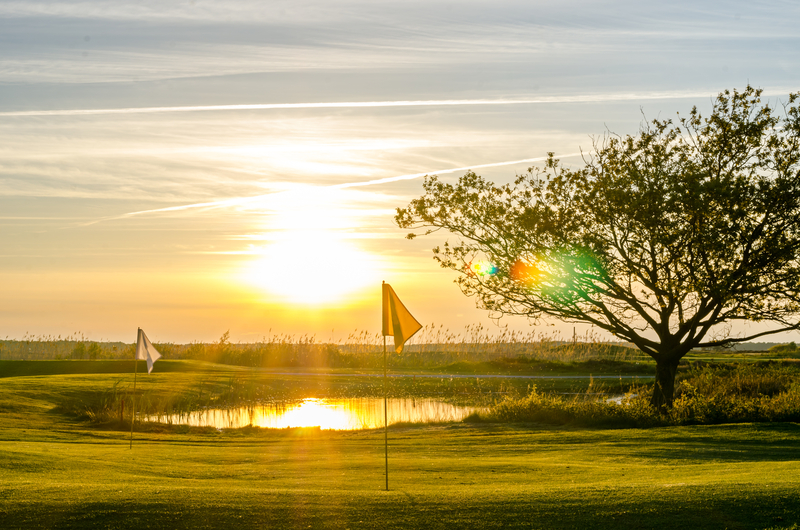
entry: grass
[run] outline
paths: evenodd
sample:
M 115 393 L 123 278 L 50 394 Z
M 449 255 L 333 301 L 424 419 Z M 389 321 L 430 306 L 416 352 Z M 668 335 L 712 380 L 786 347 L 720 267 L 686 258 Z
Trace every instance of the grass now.
M 800 421 L 800 367 L 795 363 L 770 362 L 712 365 L 703 363 L 690 365 L 678 376 L 674 404 L 667 414 L 659 414 L 648 404 L 653 385 L 643 385 L 627 394 L 621 405 L 597 398 L 588 399 L 584 396 L 566 397 L 533 389 L 524 396 L 510 396 L 486 412 L 470 419 L 474 421 L 494 421 L 507 422 L 534 421 L 557 425 L 573 425 L 619 427 L 644 427 L 687 424 L 706 424 L 743 422 Z
M 589 334 L 566 341 L 558 335 L 546 335 L 536 331 L 522 333 L 499 327 L 488 328 L 481 325 L 468 326 L 458 334 L 442 326 L 426 325 L 406 345 L 403 356 L 392 355 L 389 359 L 390 367 L 406 369 L 427 369 L 458 362 L 484 362 L 507 358 L 521 358 L 530 360 L 568 362 L 602 359 L 619 361 L 648 360 L 646 356 L 629 345 L 602 341 Z M 316 337 L 272 334 L 255 343 L 232 343 L 228 332 L 223 333 L 218 341 L 211 343 L 194 342 L 189 344 L 160 343 L 155 346 L 166 359 L 184 359 L 250 367 L 271 368 L 283 367 L 376 369 L 383 366 L 383 337 L 379 334 L 356 330 L 337 342 L 318 342 Z M 0 360 L 132 359 L 135 345 L 116 342 L 91 341 L 80 332 L 66 337 L 26 336 L 21 340 L 0 340 Z
M 493 374 L 526 375 L 608 374 L 627 375 L 634 374 L 638 375 L 651 376 L 654 372 L 655 363 L 646 361 L 636 362 L 589 358 L 585 360 L 564 362 L 526 357 L 519 357 L 509 358 L 505 357 L 488 361 L 476 362 L 462 361 L 435 368 L 438 372 L 461 374 Z
M 126 434 L 60 425 L 54 432 L 4 425 L 0 439 L 0 527 L 7 528 L 392 528 L 780 528 L 800 521 L 800 462 L 800 428 L 795 424 L 694 427 L 614 431 L 555 429 L 533 425 L 483 426 L 456 424 L 449 426 L 392 429 L 390 436 L 390 492 L 384 492 L 382 432 L 331 433 L 309 430 L 271 432 L 257 429 L 199 434 L 139 433 L 130 451 Z
M 176 361 L 158 360 L 152 374 L 147 375 L 142 360 L 137 385 L 137 410 L 150 414 L 166 414 L 183 413 L 207 407 L 221 408 L 314 397 L 379 397 L 383 395 L 383 372 L 344 370 L 326 370 L 315 376 L 299 375 L 293 370 L 257 370 L 193 361 Z M 6 389 L 20 395 L 38 392 L 51 398 L 59 411 L 100 423 L 119 422 L 120 413 L 129 415 L 133 384 L 132 361 L 69 361 L 0 361 L 0 378 Z M 614 379 L 594 384 L 587 376 L 604 369 L 612 375 L 618 366 L 589 361 L 584 363 L 527 363 L 523 375 L 538 376 L 560 375 L 565 377 L 549 379 L 530 379 L 522 377 L 502 377 L 503 372 L 516 376 L 521 375 L 515 364 L 495 363 L 492 367 L 497 377 L 454 377 L 437 372 L 392 373 L 388 385 L 390 397 L 431 397 L 461 405 L 490 405 L 509 396 L 526 395 L 534 383 L 541 389 L 559 392 L 584 393 L 592 382 L 592 391 L 625 392 L 636 381 L 632 379 Z M 50 390 L 35 378 L 62 373 L 57 396 L 50 396 Z M 0 394 L 0 410 L 17 399 Z M 467 372 L 474 375 L 481 364 L 469 365 Z M 641 381 L 650 380 L 644 374 Z M 301 374 L 314 370 L 300 370 Z
M 0 360 L 0 378 L 26 376 L 82 374 L 134 374 L 134 360 L 49 360 L 45 361 L 27 360 Z M 178 361 L 160 360 L 158 366 L 158 372 L 215 372 L 220 373 L 240 371 L 235 367 L 195 361 Z M 146 361 L 139 361 L 137 368 L 139 373 L 147 373 Z
M 533 423 L 489 424 L 458 423 L 432 426 L 401 426 L 390 429 L 390 492 L 384 492 L 383 431 L 332 432 L 309 429 L 272 430 L 249 428 L 235 430 L 154 428 L 135 434 L 133 449 L 129 449 L 129 433 L 65 413 L 62 406 L 130 385 L 132 374 L 66 374 L 0 378 L 0 528 L 334 528 L 666 528 L 790 529 L 800 521 L 800 425 L 792 423 L 717 425 L 683 425 L 644 429 L 605 429 L 551 426 Z M 373 380 L 346 376 L 314 377 L 236 370 L 186 363 L 183 370 L 140 376 L 136 388 L 157 395 L 182 395 L 248 381 L 285 392 L 334 392 L 369 389 Z M 413 377 L 406 391 L 444 389 L 451 381 L 433 377 L 427 386 L 413 387 Z M 736 388 L 762 389 L 763 381 L 740 376 Z M 710 379 L 709 388 L 720 386 Z
M 641 364 L 593 360 L 574 363 L 506 359 L 479 363 L 460 363 L 443 368 L 462 372 L 461 376 L 432 373 L 396 374 L 389 379 L 388 395 L 400 398 L 433 398 L 459 405 L 490 407 L 489 411 L 471 417 L 470 421 L 516 422 L 531 421 L 551 424 L 617 427 L 642 427 L 699 423 L 720 423 L 762 421 L 800 421 L 800 366 L 792 362 L 720 364 L 694 363 L 683 368 L 678 378 L 675 405 L 668 415 L 660 415 L 648 405 L 652 388 L 648 378 L 629 377 L 642 371 Z M 383 396 L 385 382 L 380 374 L 342 370 L 310 374 L 296 372 L 255 370 L 190 361 L 163 361 L 159 366 L 160 371 L 140 378 L 136 401 L 138 412 L 159 416 L 188 413 L 207 408 L 231 408 L 317 397 L 340 398 Z M 130 421 L 133 374 L 116 372 L 133 366 L 130 361 L 0 361 L 0 366 L 10 373 L 37 375 L 63 370 L 75 377 L 63 380 L 62 394 L 57 405 L 57 411 L 103 424 L 123 424 Z M 598 372 L 618 373 L 620 378 L 596 380 L 592 377 L 579 377 Z M 606 400 L 609 395 L 627 395 L 623 407 Z M 481 367 L 507 374 L 490 377 L 476 373 Z M 112 385 L 101 374 L 116 373 Z M 94 365 L 98 373 L 88 375 Z M 6 406 L 0 398 L 0 409 Z

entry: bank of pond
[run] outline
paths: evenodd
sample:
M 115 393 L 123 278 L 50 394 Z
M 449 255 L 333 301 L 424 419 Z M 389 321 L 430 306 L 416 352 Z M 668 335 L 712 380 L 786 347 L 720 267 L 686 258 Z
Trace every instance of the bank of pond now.
M 509 374 L 394 374 L 385 381 L 380 374 L 237 370 L 211 365 L 138 375 L 136 393 L 133 392 L 133 374 L 75 374 L 51 377 L 42 375 L 27 378 L 31 385 L 46 385 L 54 406 L 52 411 L 108 428 L 128 429 L 135 411 L 135 429 L 184 425 L 231 429 L 246 427 L 275 428 L 306 426 L 335 429 L 371 429 L 384 425 L 383 396 L 387 396 L 389 424 L 460 422 L 538 423 L 551 425 L 596 426 L 612 428 L 747 422 L 800 421 L 800 368 L 795 362 L 786 361 L 753 363 L 691 363 L 678 372 L 674 406 L 665 413 L 654 410 L 649 402 L 652 391 L 652 377 L 633 374 L 585 374 L 575 373 L 524 376 Z M 34 372 L 49 372 L 39 367 Z

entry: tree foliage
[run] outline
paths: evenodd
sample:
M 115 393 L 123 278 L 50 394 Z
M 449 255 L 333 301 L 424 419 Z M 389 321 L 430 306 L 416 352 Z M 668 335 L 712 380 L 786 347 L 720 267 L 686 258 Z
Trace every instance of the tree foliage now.
M 800 119 L 796 93 L 776 108 L 761 101 L 761 90 L 749 86 L 743 91 L 724 91 L 714 101 L 710 116 L 704 119 L 695 106 L 687 116 L 644 123 L 636 136 L 608 135 L 598 140 L 579 169 L 564 168 L 551 152 L 543 168 L 531 168 L 509 185 L 496 185 L 469 171 L 453 186 L 434 177 L 425 178 L 423 195 L 397 211 L 396 223 L 415 232 L 407 237 L 444 230 L 458 237 L 434 249 L 434 258 L 444 267 L 458 272 L 457 282 L 466 295 L 477 297 L 480 306 L 499 314 L 520 315 L 535 319 L 545 315 L 566 321 L 589 323 L 634 344 L 657 361 L 657 384 L 652 403 L 660 407 L 671 406 L 677 362 L 692 348 L 729 345 L 773 333 L 797 329 L 800 304 Z M 730 334 L 734 322 L 770 322 L 768 331 Z

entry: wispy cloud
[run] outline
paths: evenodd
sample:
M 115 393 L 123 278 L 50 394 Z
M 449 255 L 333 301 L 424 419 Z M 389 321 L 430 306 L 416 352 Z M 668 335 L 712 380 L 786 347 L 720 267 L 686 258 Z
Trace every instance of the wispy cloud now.
M 123 214 L 119 216 L 100 218 L 80 226 L 86 226 L 106 221 L 125 219 L 136 216 L 151 214 L 179 212 L 196 209 L 201 210 L 241 206 L 262 202 L 266 198 L 275 198 L 281 195 L 293 193 L 292 189 L 246 197 L 237 197 L 223 200 L 202 202 L 162 208 L 137 211 Z M 415 179 L 430 175 L 447 174 L 464 171 L 545 161 L 547 157 L 531 158 L 443 169 L 420 173 L 416 173 L 371 180 L 336 184 L 319 187 L 325 189 L 342 189 L 371 186 Z M 580 156 L 582 153 L 571 153 L 555 156 L 559 159 Z
M 524 105 L 558 103 L 581 103 L 690 98 L 714 96 L 717 92 L 713 90 L 694 90 L 686 91 L 642 92 L 546 96 L 527 99 L 478 99 L 444 100 L 328 102 L 284 103 L 221 105 L 115 108 L 93 109 L 39 110 L 0 112 L 0 117 L 74 116 L 97 115 L 168 113 L 189 112 L 263 110 L 320 109 L 370 108 L 452 106 L 501 105 Z M 790 89 L 774 88 L 768 91 L 772 94 L 786 94 Z

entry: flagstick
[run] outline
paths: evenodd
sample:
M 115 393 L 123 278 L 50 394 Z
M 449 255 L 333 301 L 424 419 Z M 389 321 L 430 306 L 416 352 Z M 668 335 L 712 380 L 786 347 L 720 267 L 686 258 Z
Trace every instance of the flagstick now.
M 135 368 L 134 372 L 135 374 L 133 391 L 132 404 L 132 418 L 131 422 L 130 445 L 129 449 L 132 449 L 133 430 L 133 426 L 135 419 L 135 402 L 136 380 L 138 368 L 138 363 L 137 354 L 135 350 L 135 355 L 134 364 Z
M 386 491 L 389 491 L 388 472 L 388 420 L 387 377 L 387 360 L 386 339 L 386 335 L 383 336 L 384 348 L 384 379 L 383 383 L 384 389 L 384 400 L 385 440 L 385 467 L 386 487 Z

